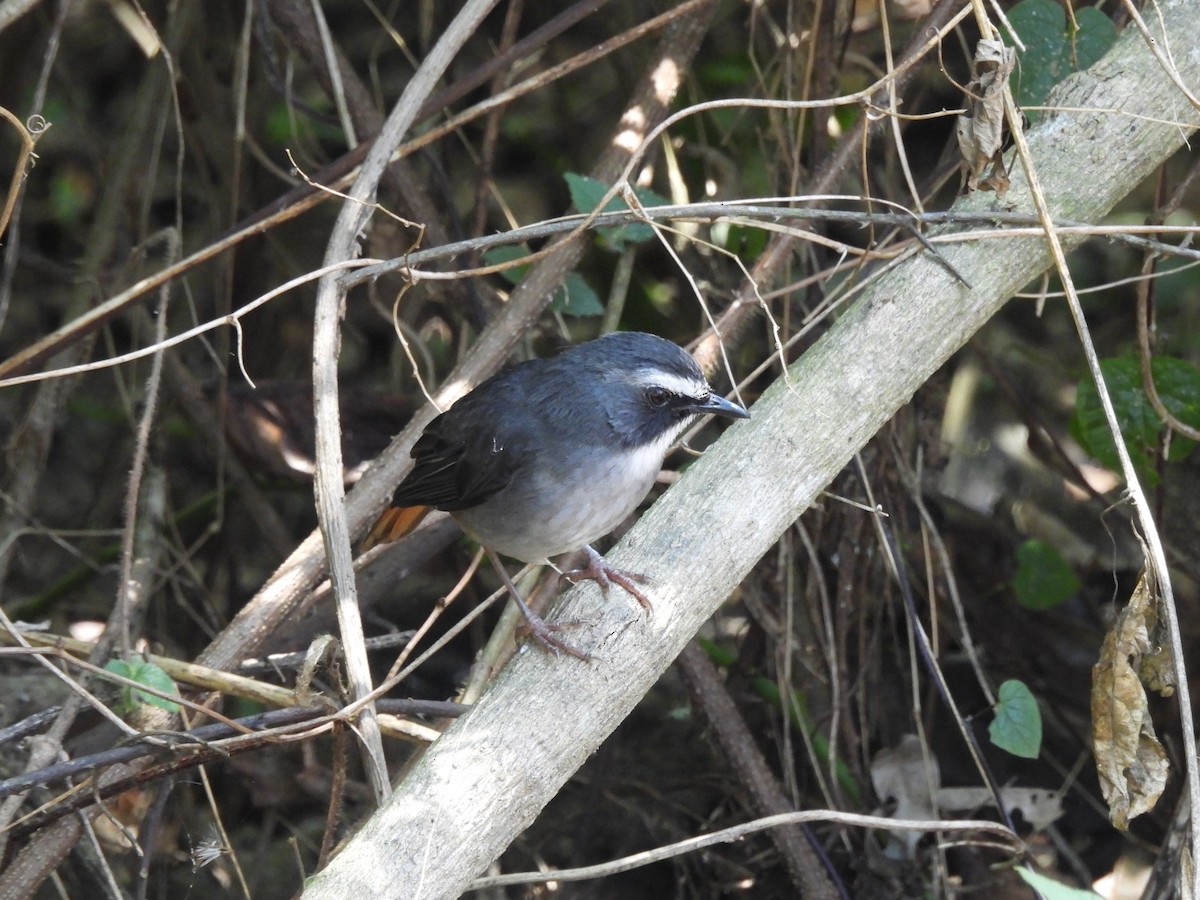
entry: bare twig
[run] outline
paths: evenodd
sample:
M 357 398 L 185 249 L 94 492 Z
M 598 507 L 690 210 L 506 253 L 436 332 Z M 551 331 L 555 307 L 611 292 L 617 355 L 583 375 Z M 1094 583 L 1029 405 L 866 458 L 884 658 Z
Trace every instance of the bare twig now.
M 1019 837 L 1008 828 L 986 820 L 909 820 L 825 810 L 815 810 L 771 815 L 742 824 L 593 866 L 549 872 L 519 873 L 481 878 L 470 884 L 473 890 L 510 885 L 541 883 L 547 881 L 578 881 L 616 874 L 718 844 L 740 840 L 759 831 L 811 823 L 832 822 L 857 828 L 921 832 L 980 832 L 995 836 L 1004 848 L 1019 849 L 1022 845 Z

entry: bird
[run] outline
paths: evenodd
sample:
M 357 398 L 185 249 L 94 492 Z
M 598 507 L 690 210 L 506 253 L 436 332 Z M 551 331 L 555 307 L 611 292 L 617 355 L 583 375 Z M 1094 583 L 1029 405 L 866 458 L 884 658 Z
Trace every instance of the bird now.
M 526 563 L 540 563 L 586 549 L 588 566 L 565 573 L 569 581 L 596 580 L 606 595 L 611 584 L 619 585 L 649 611 L 651 603 L 639 587 L 647 578 L 613 567 L 591 545 L 628 517 L 649 493 L 668 452 L 684 430 L 705 413 L 733 419 L 749 418 L 746 409 L 714 392 L 690 353 L 665 338 L 643 332 L 616 332 L 570 347 L 559 355 L 520 363 L 482 382 L 430 423 L 412 448 L 413 468 L 395 489 L 390 506 L 379 516 L 361 546 L 364 550 L 406 535 L 431 508 L 448 512 L 466 533 L 483 546 L 525 618 L 528 631 L 542 647 L 585 659 L 590 657 L 553 633 L 560 627 L 545 621 L 527 606 L 496 554 Z

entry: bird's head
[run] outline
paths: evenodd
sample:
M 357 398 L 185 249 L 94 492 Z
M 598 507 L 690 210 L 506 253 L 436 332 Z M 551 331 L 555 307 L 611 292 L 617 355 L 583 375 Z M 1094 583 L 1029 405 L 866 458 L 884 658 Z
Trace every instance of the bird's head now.
M 580 346 L 589 350 L 586 366 L 597 378 L 598 403 L 605 409 L 610 425 L 628 448 L 657 447 L 664 453 L 686 427 L 703 413 L 732 418 L 749 418 L 746 411 L 713 391 L 694 360 L 686 351 L 670 341 L 644 333 L 618 332 Z

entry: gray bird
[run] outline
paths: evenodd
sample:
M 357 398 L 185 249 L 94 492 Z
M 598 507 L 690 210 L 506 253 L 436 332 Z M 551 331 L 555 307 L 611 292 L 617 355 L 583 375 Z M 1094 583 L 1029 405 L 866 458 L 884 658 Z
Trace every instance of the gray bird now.
M 364 543 L 364 549 L 407 534 L 429 507 L 447 511 L 489 554 L 528 622 L 529 632 L 544 646 L 586 659 L 585 654 L 553 635 L 554 627 L 529 610 L 494 553 L 539 564 L 561 554 L 586 549 L 590 565 L 566 574 L 570 580 L 595 579 L 606 593 L 610 583 L 617 583 L 649 609 L 649 601 L 636 585 L 645 578 L 611 566 L 590 544 L 622 522 L 648 494 L 669 450 L 685 428 L 703 414 L 747 419 L 746 410 L 714 393 L 693 358 L 676 344 L 651 334 L 619 331 L 571 348 L 555 357 L 524 362 L 488 379 L 431 422 L 413 448 L 414 468 L 395 490 L 391 507 L 380 516 Z

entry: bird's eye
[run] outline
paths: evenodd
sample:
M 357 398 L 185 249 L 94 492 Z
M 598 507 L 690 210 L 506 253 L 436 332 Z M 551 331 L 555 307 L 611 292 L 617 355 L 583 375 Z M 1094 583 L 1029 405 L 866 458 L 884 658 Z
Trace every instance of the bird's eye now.
M 646 390 L 646 398 L 649 404 L 653 407 L 660 408 L 666 406 L 672 394 L 667 389 L 660 387 L 651 387 Z

